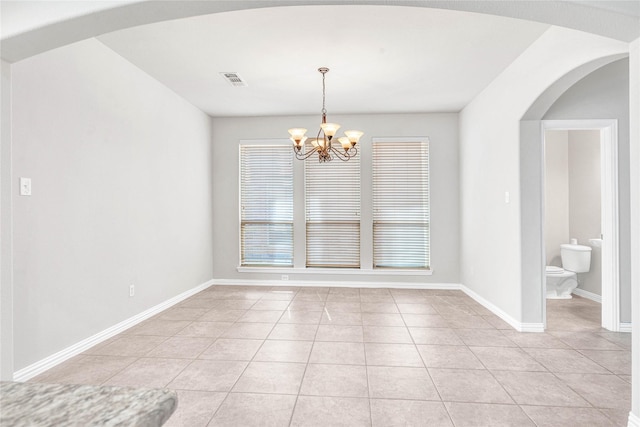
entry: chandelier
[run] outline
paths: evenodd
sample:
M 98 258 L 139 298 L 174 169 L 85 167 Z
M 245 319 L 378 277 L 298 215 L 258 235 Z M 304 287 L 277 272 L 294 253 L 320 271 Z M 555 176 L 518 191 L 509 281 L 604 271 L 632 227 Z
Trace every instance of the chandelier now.
M 322 67 L 317 70 L 322 74 L 322 121 L 320 128 L 316 137 L 308 139 L 305 135 L 308 129 L 300 128 L 293 128 L 288 130 L 291 136 L 295 155 L 299 160 L 305 160 L 315 153 L 318 153 L 319 162 L 325 162 L 330 161 L 335 157 L 343 161 L 347 161 L 357 155 L 356 145 L 363 134 L 363 132 L 355 130 L 344 131 L 346 136 L 338 138 L 343 150 L 337 149 L 332 146 L 332 141 L 340 125 L 335 123 L 327 123 L 326 115 L 327 111 L 325 107 L 325 76 L 329 69 L 325 67 Z M 305 146 L 306 141 L 310 142 L 312 147 Z

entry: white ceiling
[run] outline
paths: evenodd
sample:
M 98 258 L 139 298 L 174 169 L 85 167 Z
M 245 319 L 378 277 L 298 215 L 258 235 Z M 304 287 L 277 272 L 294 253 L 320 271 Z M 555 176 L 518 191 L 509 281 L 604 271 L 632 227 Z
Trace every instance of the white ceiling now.
M 226 12 L 162 22 L 131 28 L 100 36 L 99 40 L 202 110 L 213 116 L 236 116 L 314 114 L 321 110 L 321 75 L 315 70 L 322 65 L 332 69 L 327 75 L 327 108 L 330 113 L 381 113 L 459 111 L 537 38 L 547 29 L 548 25 L 509 18 L 449 10 L 392 6 L 293 6 Z M 249 83 L 248 87 L 232 87 L 220 76 L 219 72 L 237 72 Z
M 58 22 L 128 4 L 139 2 L 141 0 L 102 0 L 80 1 L 63 1 L 1 0 L 0 5 L 0 37 L 4 39 Z

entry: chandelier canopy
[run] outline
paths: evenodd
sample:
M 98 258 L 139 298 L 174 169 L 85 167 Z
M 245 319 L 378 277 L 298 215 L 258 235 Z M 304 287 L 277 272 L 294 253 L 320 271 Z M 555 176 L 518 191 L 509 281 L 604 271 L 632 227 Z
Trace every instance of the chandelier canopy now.
M 291 136 L 290 138 L 293 142 L 294 153 L 298 159 L 305 160 L 315 153 L 318 153 L 319 162 L 325 162 L 330 161 L 335 157 L 343 161 L 347 161 L 357 155 L 357 150 L 356 145 L 363 134 L 363 132 L 355 130 L 344 131 L 346 136 L 338 138 L 338 140 L 342 146 L 343 151 L 337 149 L 332 146 L 332 141 L 340 125 L 335 123 L 327 123 L 326 115 L 327 111 L 325 105 L 325 76 L 329 69 L 325 67 L 322 67 L 317 70 L 322 74 L 322 121 L 317 136 L 309 139 L 306 135 L 307 129 L 301 128 L 293 128 L 288 130 Z M 312 147 L 304 146 L 308 140 Z

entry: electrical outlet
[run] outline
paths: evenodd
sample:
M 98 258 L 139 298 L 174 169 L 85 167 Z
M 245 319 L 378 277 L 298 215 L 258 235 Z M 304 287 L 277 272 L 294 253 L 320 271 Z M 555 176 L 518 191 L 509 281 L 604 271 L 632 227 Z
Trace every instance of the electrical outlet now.
M 30 178 L 21 177 L 20 180 L 20 195 L 25 196 L 31 196 L 32 193 L 31 180 Z
M 289 276 L 287 275 L 282 275 L 281 278 L 284 282 L 285 281 L 289 280 Z
M 132 297 L 135 295 L 135 287 L 134 285 L 130 285 L 129 288 L 129 296 Z

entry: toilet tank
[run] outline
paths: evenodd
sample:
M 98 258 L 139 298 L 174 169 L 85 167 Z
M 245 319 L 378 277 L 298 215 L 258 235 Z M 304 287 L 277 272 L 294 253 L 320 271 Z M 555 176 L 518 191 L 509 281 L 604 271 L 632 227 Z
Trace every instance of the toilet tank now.
M 561 251 L 562 267 L 566 270 L 578 273 L 588 272 L 590 269 L 591 254 L 592 248 L 588 246 L 573 244 L 561 244 Z

